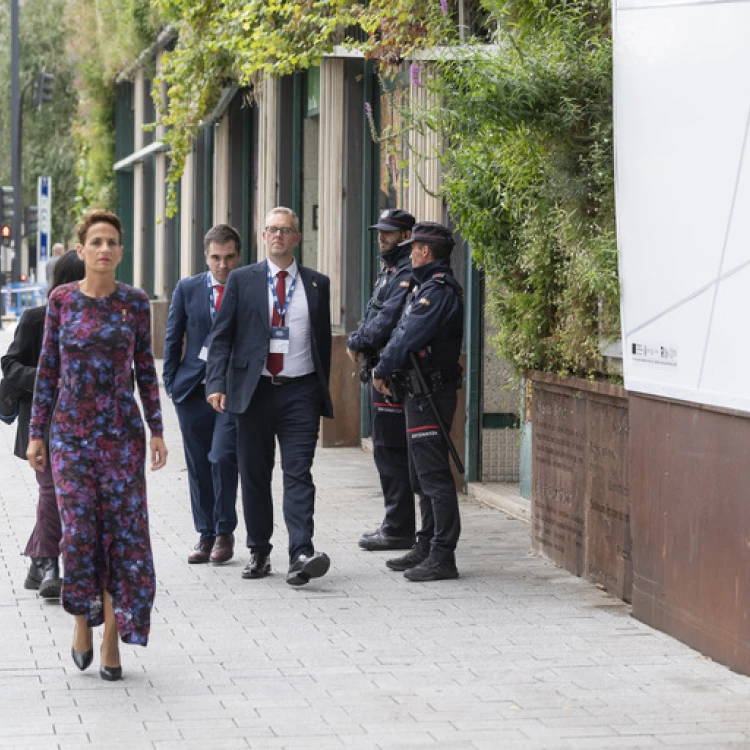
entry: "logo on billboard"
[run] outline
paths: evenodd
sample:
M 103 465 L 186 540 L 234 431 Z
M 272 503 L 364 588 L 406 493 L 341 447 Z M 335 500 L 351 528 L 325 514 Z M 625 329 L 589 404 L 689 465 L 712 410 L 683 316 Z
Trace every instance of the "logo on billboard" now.
M 637 362 L 672 367 L 676 367 L 678 363 L 678 353 L 676 347 L 671 345 L 640 342 L 632 342 L 630 345 L 631 361 Z

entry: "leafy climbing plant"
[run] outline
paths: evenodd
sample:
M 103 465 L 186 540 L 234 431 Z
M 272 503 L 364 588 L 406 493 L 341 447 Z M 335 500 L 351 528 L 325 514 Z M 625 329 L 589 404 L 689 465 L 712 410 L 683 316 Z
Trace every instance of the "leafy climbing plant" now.
M 170 164 L 167 180 L 173 187 L 184 170 L 185 161 L 201 123 L 211 111 L 221 92 L 222 85 L 230 81 L 244 87 L 253 87 L 262 75 L 283 76 L 317 65 L 325 54 L 339 44 L 360 50 L 365 56 L 379 61 L 383 67 L 396 66 L 416 48 L 443 43 L 453 27 L 448 20 L 448 0 L 377 0 L 364 4 L 355 0 L 171 0 L 154 0 L 157 9 L 177 33 L 176 47 L 164 55 L 162 71 L 154 87 L 154 98 L 159 120 L 166 128 L 163 138 L 170 150 Z M 171 214 L 176 208 L 172 189 L 168 209 Z M 160 89 L 163 82 L 167 95 Z
M 609 5 L 603 0 L 574 0 L 563 3 L 540 0 L 483 3 L 496 27 L 496 47 L 467 49 L 439 59 L 431 85 L 441 105 L 420 115 L 443 135 L 445 144 L 443 196 L 463 236 L 470 242 L 475 260 L 484 267 L 488 301 L 498 328 L 495 345 L 521 371 L 530 368 L 587 376 L 602 374 L 605 366 L 599 349 L 603 340 L 619 338 L 619 292 L 615 233 L 612 125 L 612 59 Z
M 114 208 L 114 118 L 115 84 L 118 77 L 136 64 L 141 54 L 155 39 L 161 22 L 150 0 L 66 0 L 66 19 L 68 55 L 75 72 L 75 86 L 79 94 L 79 103 L 73 127 L 77 154 L 77 214 L 82 213 L 92 205 Z
M 608 0 L 474 0 L 469 4 L 481 21 L 480 36 L 493 45 L 459 44 L 456 0 L 117 0 L 68 0 L 71 8 L 86 12 L 97 42 L 79 51 L 91 103 L 84 97 L 79 137 L 88 149 L 83 193 L 104 182 L 93 175 L 112 164 L 100 133 L 111 120 L 112 77 L 133 62 L 163 24 L 169 24 L 177 41 L 163 56 L 160 74 L 153 88 L 158 120 L 165 128 L 163 138 L 170 150 L 169 184 L 176 185 L 197 132 L 228 82 L 252 88 L 264 74 L 280 76 L 307 69 L 340 44 L 357 50 L 378 63 L 382 77 L 394 82 L 409 56 L 431 59 L 422 71 L 418 66 L 400 82 L 429 86 L 438 104 L 424 111 L 404 108 L 402 126 L 435 129 L 443 137 L 443 194 L 451 214 L 485 272 L 488 304 L 495 316 L 499 332 L 494 340 L 500 353 L 521 370 L 532 368 L 588 376 L 602 374 L 601 340 L 619 336 L 619 306 L 615 233 L 611 95 L 612 67 L 610 12 Z M 112 29 L 118 41 L 109 45 Z

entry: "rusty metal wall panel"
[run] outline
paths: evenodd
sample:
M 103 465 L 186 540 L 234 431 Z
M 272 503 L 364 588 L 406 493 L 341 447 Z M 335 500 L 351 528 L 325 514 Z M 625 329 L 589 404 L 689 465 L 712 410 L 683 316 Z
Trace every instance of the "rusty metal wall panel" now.
M 584 486 L 585 441 L 584 437 L 586 401 L 581 398 L 572 398 L 570 394 L 561 393 L 543 384 L 534 383 L 533 399 L 532 476 L 532 550 L 547 557 L 570 572 L 580 576 L 583 571 L 584 547 L 582 494 L 578 490 Z
M 750 444 L 750 419 L 747 415 L 631 394 L 630 420 L 633 469 L 632 485 L 633 583 L 633 616 L 667 633 L 736 670 L 750 675 L 750 462 L 747 455 Z
M 630 460 L 628 434 L 628 402 L 626 392 L 621 387 L 578 380 L 564 380 L 548 374 L 535 373 L 530 376 L 533 382 L 532 410 L 532 551 L 545 556 L 569 571 L 599 584 L 626 601 L 630 601 L 632 582 L 630 531 Z
M 632 589 L 632 573 L 630 515 L 630 470 L 629 419 L 627 401 L 623 398 L 602 397 L 592 394 L 587 400 L 588 405 L 586 426 L 588 455 L 586 464 L 585 511 L 584 525 L 586 537 L 585 575 L 590 580 L 600 584 L 626 601 L 630 600 Z

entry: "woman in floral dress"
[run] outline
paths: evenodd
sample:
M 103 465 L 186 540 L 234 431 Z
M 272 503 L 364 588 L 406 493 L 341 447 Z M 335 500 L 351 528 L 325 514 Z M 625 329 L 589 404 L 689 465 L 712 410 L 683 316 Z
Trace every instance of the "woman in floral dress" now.
M 91 211 L 79 228 L 78 256 L 86 263 L 85 280 L 58 287 L 49 297 L 44 339 L 35 388 L 27 456 L 35 469 L 43 471 L 48 459 L 43 437 L 46 424 L 51 421 L 49 451 L 63 529 L 61 548 L 64 566 L 62 605 L 76 620 L 72 651 L 73 660 L 80 669 L 86 669 L 93 659 L 93 627 L 104 623 L 100 675 L 105 680 L 121 679 L 118 633 L 124 642 L 146 646 L 155 588 L 155 579 L 148 524 L 145 475 L 145 432 L 132 384 L 133 367 L 150 433 L 151 470 L 160 469 L 166 462 L 157 379 L 150 344 L 149 300 L 145 292 L 115 281 L 115 271 L 122 256 L 122 227 L 118 217 L 106 211 Z M 52 413 L 53 395 L 59 381 L 59 397 Z

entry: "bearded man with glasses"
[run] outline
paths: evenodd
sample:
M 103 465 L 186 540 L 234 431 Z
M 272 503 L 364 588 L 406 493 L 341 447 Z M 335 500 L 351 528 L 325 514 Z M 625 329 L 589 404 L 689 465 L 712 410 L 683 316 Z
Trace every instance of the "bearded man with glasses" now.
M 207 401 L 220 413 L 227 411 L 235 415 L 237 426 L 237 452 L 250 559 L 242 574 L 242 578 L 261 578 L 269 575 L 273 516 L 271 484 L 275 455 L 275 440 L 279 441 L 283 472 L 283 512 L 289 539 L 289 567 L 285 582 L 297 587 L 326 574 L 331 562 L 326 554 L 313 549 L 313 523 L 315 491 L 311 473 L 321 418 L 334 416 L 329 387 L 331 354 L 330 299 L 330 278 L 297 263 L 293 254 L 301 239 L 298 217 L 290 208 L 278 207 L 268 212 L 262 237 L 266 247 L 266 260 L 234 271 L 228 281 L 221 306 L 214 323 L 206 370 Z

